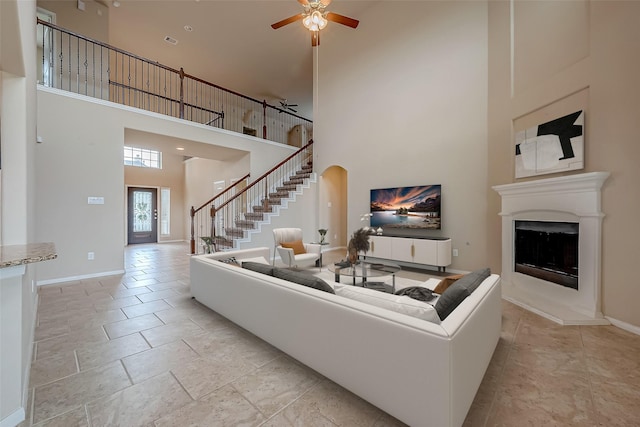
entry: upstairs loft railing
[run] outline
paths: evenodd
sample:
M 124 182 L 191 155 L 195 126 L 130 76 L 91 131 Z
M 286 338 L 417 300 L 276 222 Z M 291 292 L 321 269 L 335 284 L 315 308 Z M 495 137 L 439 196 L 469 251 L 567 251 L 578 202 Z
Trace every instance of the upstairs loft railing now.
M 235 247 L 234 240 L 246 237 L 251 230 L 280 204 L 283 198 L 289 197 L 291 191 L 296 190 L 310 174 L 312 169 L 313 149 L 312 139 L 308 144 L 275 166 L 253 182 L 247 183 L 249 175 L 225 189 L 219 194 L 196 209 L 192 207 L 190 212 L 191 220 L 191 232 L 190 245 L 192 254 L 205 252 L 206 247 L 204 238 L 213 243 L 213 250 L 221 250 Z
M 310 120 L 269 104 L 221 87 L 185 73 L 183 69 L 177 70 L 98 41 L 82 36 L 50 23 L 37 19 L 38 77 L 39 84 L 195 122 L 210 126 L 259 137 L 272 141 L 300 147 L 312 138 L 313 126 Z

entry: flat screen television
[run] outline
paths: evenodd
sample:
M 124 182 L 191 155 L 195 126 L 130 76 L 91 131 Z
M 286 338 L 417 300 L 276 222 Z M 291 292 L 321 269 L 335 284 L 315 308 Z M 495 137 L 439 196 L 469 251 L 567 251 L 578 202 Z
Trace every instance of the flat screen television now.
M 399 187 L 370 190 L 370 211 L 372 215 L 370 219 L 370 226 L 375 228 L 392 229 L 403 229 L 432 230 L 441 229 L 441 185 L 425 185 L 421 186 Z

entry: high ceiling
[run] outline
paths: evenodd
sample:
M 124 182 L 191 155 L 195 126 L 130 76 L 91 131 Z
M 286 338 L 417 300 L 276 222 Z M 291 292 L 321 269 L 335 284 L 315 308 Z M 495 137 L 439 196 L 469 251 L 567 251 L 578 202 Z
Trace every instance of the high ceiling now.
M 290 104 L 300 104 L 296 109 L 301 116 L 312 119 L 313 61 L 310 33 L 298 21 L 277 30 L 271 29 L 270 24 L 304 11 L 297 0 L 120 0 L 117 8 L 111 0 L 102 0 L 109 8 L 109 44 L 177 69 L 181 67 L 189 74 L 234 91 L 279 106 L 279 101 L 285 99 Z M 358 19 L 371 2 L 365 1 L 334 0 L 327 10 Z M 335 43 L 355 30 L 335 23 L 330 23 L 322 32 L 320 49 L 329 43 Z M 179 41 L 175 46 L 163 40 L 167 35 Z M 186 31 L 185 26 L 191 27 L 193 31 Z

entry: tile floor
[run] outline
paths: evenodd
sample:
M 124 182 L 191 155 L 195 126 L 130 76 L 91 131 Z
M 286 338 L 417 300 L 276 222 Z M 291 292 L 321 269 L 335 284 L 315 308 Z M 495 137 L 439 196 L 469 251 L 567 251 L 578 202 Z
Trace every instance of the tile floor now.
M 126 274 L 41 287 L 30 382 L 30 395 L 27 419 L 21 426 L 266 426 L 403 426 L 398 421 L 189 298 L 188 246 L 183 244 L 135 245 L 126 248 Z M 502 335 L 490 365 L 465 422 L 465 426 L 640 426 L 640 337 L 614 327 L 562 327 L 504 301 Z M 403 270 L 402 277 L 421 279 L 427 275 Z M 338 252 L 325 254 L 325 264 L 340 257 Z

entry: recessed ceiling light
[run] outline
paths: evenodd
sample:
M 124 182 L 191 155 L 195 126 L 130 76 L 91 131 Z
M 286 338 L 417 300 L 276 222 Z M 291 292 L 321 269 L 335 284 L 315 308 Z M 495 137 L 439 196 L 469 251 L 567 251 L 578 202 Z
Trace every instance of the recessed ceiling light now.
M 173 39 L 175 38 L 169 36 L 165 36 L 164 41 L 171 44 L 176 45 L 177 45 L 178 41 L 179 40 Z
M 118 0 L 114 0 L 112 3 L 113 6 L 116 7 L 116 8 L 120 6 L 120 2 Z
M 183 151 L 186 150 L 182 147 L 177 147 L 175 148 L 179 151 Z
M 194 31 L 193 30 L 193 28 L 189 25 L 185 25 L 184 27 L 185 31 L 190 32 Z

